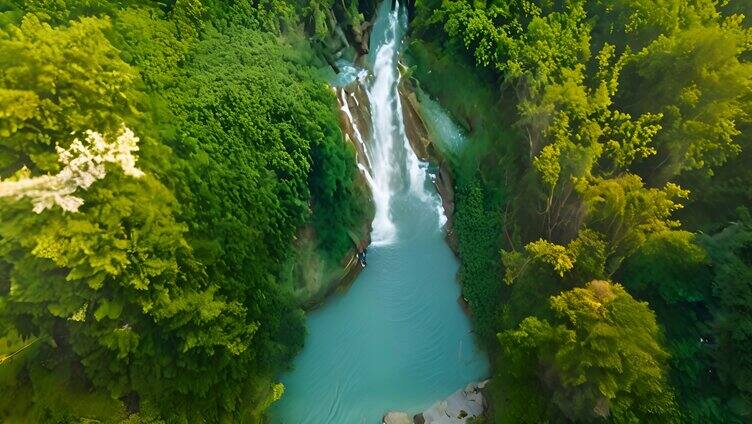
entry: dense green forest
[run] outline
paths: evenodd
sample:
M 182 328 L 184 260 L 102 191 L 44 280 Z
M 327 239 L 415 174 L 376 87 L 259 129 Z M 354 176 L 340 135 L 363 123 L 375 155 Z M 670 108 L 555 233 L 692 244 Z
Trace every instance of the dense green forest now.
M 354 152 L 340 133 L 336 102 L 324 79 L 314 73 L 325 64 L 317 55 L 305 33 L 327 31 L 326 2 L 224 1 L 0 0 L 0 215 L 0 422 L 80 422 L 80 417 L 115 422 L 196 422 L 255 422 L 284 389 L 275 380 L 302 346 L 305 334 L 303 314 L 285 279 L 294 260 L 297 231 L 311 225 L 323 255 L 338 261 L 352 244 L 348 230 L 358 226 L 368 212 L 366 193 L 357 185 Z M 339 19 L 356 19 L 358 10 L 335 8 Z
M 313 251 L 336 269 L 372 213 L 367 191 L 358 177 L 354 151 L 340 129 L 336 99 L 325 81 L 332 64 L 328 44 L 344 26 L 348 38 L 358 37 L 376 1 L 291 0 L 0 0 L 0 422 L 129 422 L 265 422 L 265 410 L 285 393 L 278 378 L 305 343 L 304 300 L 296 290 L 300 264 Z M 408 3 L 411 18 L 405 71 L 464 127 L 471 145 L 449 160 L 455 180 L 455 226 L 461 260 L 459 279 L 479 342 L 492 358 L 488 423 L 633 422 L 745 423 L 752 419 L 752 6 L 750 0 L 417 0 Z
M 474 146 L 454 162 L 458 184 L 457 224 L 462 258 L 461 281 L 481 340 L 494 357 L 490 421 L 502 423 L 573 422 L 748 422 L 752 413 L 752 321 L 752 218 L 751 130 L 752 94 L 752 37 L 749 1 L 671 0 L 553 0 L 417 0 L 413 13 L 411 55 L 417 78 L 465 127 Z

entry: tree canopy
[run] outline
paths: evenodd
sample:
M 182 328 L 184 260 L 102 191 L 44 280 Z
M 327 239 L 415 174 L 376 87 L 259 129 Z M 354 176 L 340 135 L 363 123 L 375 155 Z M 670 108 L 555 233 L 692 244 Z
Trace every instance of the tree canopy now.
M 468 103 L 482 104 L 472 122 L 500 122 L 506 132 L 487 133 L 484 128 L 467 127 L 470 146 L 455 168 L 458 182 L 486 195 L 481 199 L 457 197 L 457 212 L 460 236 L 460 256 L 476 258 L 481 241 L 502 256 L 496 269 L 462 265 L 463 292 L 493 293 L 493 305 L 470 303 L 478 328 L 495 327 L 480 336 L 486 341 L 501 333 L 501 346 L 486 342 L 499 358 L 494 366 L 498 390 L 491 392 L 492 418 L 499 422 L 595 421 L 595 409 L 608 421 L 744 422 L 751 416 L 745 387 L 740 386 L 747 364 L 730 359 L 730 336 L 735 338 L 733 355 L 744 355 L 744 320 L 738 316 L 733 336 L 729 334 L 731 317 L 745 309 L 744 288 L 728 281 L 745 282 L 744 220 L 752 201 L 749 191 L 750 114 L 752 85 L 749 2 L 605 0 L 587 1 L 417 0 L 411 48 L 418 67 L 436 68 L 418 74 L 425 89 L 440 100 L 461 121 L 467 118 Z M 583 350 L 569 364 L 559 355 L 568 340 L 582 341 L 586 323 L 572 309 L 578 300 L 593 299 L 591 280 L 620 280 L 618 299 L 633 296 L 642 311 L 639 321 L 650 335 L 649 349 L 661 376 L 651 400 L 666 401 L 659 406 L 642 400 L 624 409 L 617 393 L 622 389 L 636 397 L 629 380 L 611 375 L 608 387 L 601 379 L 609 373 L 581 374 L 566 380 L 559 374 L 595 364 Z M 598 359 L 613 358 L 631 342 L 630 335 L 599 322 L 584 333 L 608 328 L 615 339 Z M 487 242 L 488 225 L 462 219 L 480 209 L 500 230 Z M 448 81 L 476 81 L 472 100 L 458 100 L 460 90 Z M 456 63 L 448 65 L 441 55 L 452 55 Z M 557 307 L 549 308 L 549 298 L 557 299 Z M 492 93 L 488 102 L 478 92 Z
M 168 422 L 189 422 L 200 415 L 207 422 L 260 422 L 266 407 L 283 394 L 276 378 L 303 345 L 303 314 L 286 285 L 284 268 L 293 256 L 295 234 L 306 225 L 320 226 L 319 246 L 338 262 L 352 244 L 347 229 L 366 218 L 362 191 L 356 184 L 355 155 L 340 133 L 334 95 L 311 69 L 318 60 L 307 42 L 296 46 L 282 37 L 285 26 L 297 26 L 300 4 L 292 2 L 124 2 L 75 0 L 67 1 L 0 2 L 0 100 L 0 314 L 0 341 L 8 341 L 11 366 L 0 373 L 0 389 L 11 396 L 0 404 L 0 420 L 34 421 L 96 419 L 112 422 L 162 419 Z M 322 216 L 337 217 L 337 225 L 321 225 Z M 58 388 L 59 394 L 42 390 L 45 385 Z
M 619 285 L 597 279 L 583 286 L 550 298 L 550 307 L 555 317 L 555 323 L 533 317 L 525 318 L 516 329 L 499 334 L 501 349 L 498 361 L 505 365 L 498 370 L 498 381 L 504 402 L 499 406 L 497 422 L 535 422 L 564 419 L 575 422 L 594 422 L 605 419 L 615 422 L 651 421 L 677 422 L 678 413 L 671 388 L 666 377 L 666 361 L 668 354 L 661 345 L 659 328 L 652 312 L 646 304 L 635 300 Z M 517 396 L 532 396 L 531 407 L 523 408 Z

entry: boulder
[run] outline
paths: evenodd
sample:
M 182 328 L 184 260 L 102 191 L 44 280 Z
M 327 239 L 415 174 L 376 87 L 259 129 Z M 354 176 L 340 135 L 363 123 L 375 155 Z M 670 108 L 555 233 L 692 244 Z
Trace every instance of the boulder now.
M 413 424 L 413 419 L 407 414 L 403 412 L 389 412 L 383 417 L 382 422 L 384 424 Z
M 463 389 L 459 390 L 446 399 L 437 402 L 428 409 L 419 414 L 415 415 L 412 419 L 406 414 L 401 412 L 391 412 L 384 417 L 383 424 L 465 424 L 469 419 L 481 416 L 485 413 L 486 407 L 485 401 L 482 392 L 488 382 L 488 380 L 477 383 L 471 383 Z
M 485 401 L 481 390 L 486 386 L 487 380 L 479 383 L 472 383 L 463 389 L 459 390 L 446 399 L 436 403 L 422 414 L 425 419 L 425 424 L 459 424 L 466 423 L 469 418 L 477 417 L 483 415 L 485 408 Z

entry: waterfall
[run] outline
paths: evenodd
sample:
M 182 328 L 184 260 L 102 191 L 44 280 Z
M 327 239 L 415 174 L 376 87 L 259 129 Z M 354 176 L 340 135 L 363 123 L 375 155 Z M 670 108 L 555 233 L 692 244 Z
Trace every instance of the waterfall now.
M 391 2 L 383 2 L 379 13 L 389 16 L 378 23 L 387 27 L 374 28 L 373 34 L 383 34 L 381 38 L 375 35 L 371 39 L 373 56 L 371 58 L 371 74 L 357 79 L 365 88 L 370 104 L 372 133 L 368 140 L 363 140 L 349 110 L 346 112 L 352 124 L 358 142 L 362 143 L 368 162 L 368 169 L 360 165 L 372 190 L 375 207 L 375 217 L 373 223 L 372 244 L 376 246 L 392 244 L 396 240 L 397 230 L 392 217 L 392 200 L 395 193 L 408 188 L 421 202 L 437 202 L 436 196 L 432 195 L 426 188 L 427 175 L 426 164 L 419 160 L 409 144 L 406 133 L 403 114 L 398 91 L 400 76 L 397 65 L 407 22 L 405 9 L 397 3 L 390 10 Z M 341 100 L 344 108 L 350 107 L 343 91 Z M 437 209 L 443 218 L 443 211 L 439 206 Z M 442 224 L 446 219 L 439 219 Z
M 359 168 L 364 175 L 371 189 L 375 206 L 375 215 L 373 223 L 372 244 L 376 246 L 390 245 L 397 240 L 397 229 L 392 214 L 393 195 L 406 189 L 420 202 L 430 204 L 438 213 L 440 226 L 444 225 L 446 219 L 440 199 L 425 187 L 428 179 L 427 165 L 417 157 L 407 137 L 399 93 L 400 75 L 397 65 L 407 24 L 406 11 L 397 1 L 392 9 L 391 2 L 384 1 L 378 13 L 386 18 L 378 20 L 372 32 L 370 70 L 358 70 L 348 63 L 341 64 L 343 71 L 339 78 L 340 82 L 359 84 L 364 90 L 369 101 L 371 120 L 371 134 L 367 139 L 363 136 L 351 112 L 351 104 L 345 89 L 339 91 L 340 106 L 353 129 L 354 141 L 361 146 L 367 165 L 359 164 Z M 360 107 L 356 96 L 351 95 L 356 108 Z

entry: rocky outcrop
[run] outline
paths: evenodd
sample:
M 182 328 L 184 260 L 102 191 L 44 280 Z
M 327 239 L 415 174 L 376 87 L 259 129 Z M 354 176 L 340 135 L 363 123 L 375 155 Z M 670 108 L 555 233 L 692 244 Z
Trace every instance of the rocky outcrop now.
M 333 293 L 347 289 L 364 268 L 358 256 L 370 243 L 370 226 L 373 216 L 369 215 L 359 228 L 350 228 L 350 235 L 353 242 L 352 247 L 338 263 L 325 258 L 316 247 L 316 236 L 312 225 L 301 229 L 296 239 L 296 258 L 292 268 L 293 292 L 304 310 L 311 310 L 321 305 Z M 355 151 L 359 166 L 368 166 L 362 144 L 357 141 L 357 137 L 368 137 L 370 133 L 370 112 L 367 94 L 359 84 L 352 84 L 346 88 L 332 88 L 341 108 L 339 116 L 340 124 L 345 140 Z M 362 173 L 359 173 L 358 182 L 366 191 L 371 191 Z
M 445 400 L 438 402 L 421 414 L 426 424 L 453 424 L 466 423 L 468 419 L 483 415 L 486 409 L 486 403 L 482 391 L 488 382 L 488 380 L 482 382 L 469 384 L 465 389 L 459 390 Z
M 359 25 L 353 25 L 352 28 L 353 37 L 355 42 L 355 45 L 359 55 L 362 56 L 368 54 L 369 51 L 370 37 L 372 25 L 372 22 L 366 21 Z
M 311 310 L 323 304 L 328 297 L 336 292 L 346 290 L 364 268 L 358 256 L 370 243 L 370 226 L 373 216 L 369 215 L 360 228 L 353 228 L 350 235 L 353 241 L 353 246 L 339 263 L 332 263 L 322 256 L 315 246 L 316 235 L 312 226 L 305 227 L 299 232 L 296 243 L 297 258 L 292 271 L 294 283 L 293 292 L 304 309 Z M 358 140 L 369 136 L 371 118 L 367 94 L 360 84 L 352 84 L 345 88 L 332 88 L 340 105 L 340 125 L 346 142 L 355 150 L 358 166 L 368 167 L 363 145 Z M 359 173 L 358 183 L 369 192 L 368 184 L 362 173 Z
M 369 138 L 371 133 L 371 118 L 370 105 L 367 93 L 361 84 L 357 83 L 353 83 L 346 87 L 334 88 L 335 93 L 340 109 L 340 125 L 346 138 L 351 144 L 356 151 L 358 164 L 367 169 L 369 166 L 364 149 L 363 142 Z
M 303 309 L 307 311 L 313 310 L 324 303 L 327 298 L 336 292 L 346 290 L 357 277 L 363 268 L 358 256 L 363 247 L 370 243 L 370 226 L 362 231 L 366 236 L 362 239 L 347 252 L 340 263 L 327 265 L 325 260 L 316 252 L 312 255 L 309 248 L 309 256 L 299 265 L 306 269 L 305 275 L 296 275 L 296 279 L 304 286 L 295 292 Z
M 373 25 L 372 20 L 375 16 L 377 2 L 366 2 L 362 0 L 341 0 L 333 3 L 331 8 L 319 11 L 321 15 L 314 13 L 313 19 L 306 21 L 306 29 L 309 33 L 311 42 L 316 51 L 331 67 L 336 73 L 340 71 L 336 61 L 342 58 L 358 63 L 369 51 L 370 36 Z M 324 34 L 320 33 L 318 27 L 321 23 L 328 29 Z
M 487 407 L 483 393 L 483 389 L 487 386 L 489 380 L 477 383 L 472 383 L 463 389 L 459 390 L 446 399 L 441 401 L 437 402 L 428 409 L 416 415 L 411 419 L 406 413 L 400 412 L 389 412 L 382 420 L 382 424 L 464 424 L 471 418 L 482 416 L 485 412 Z

